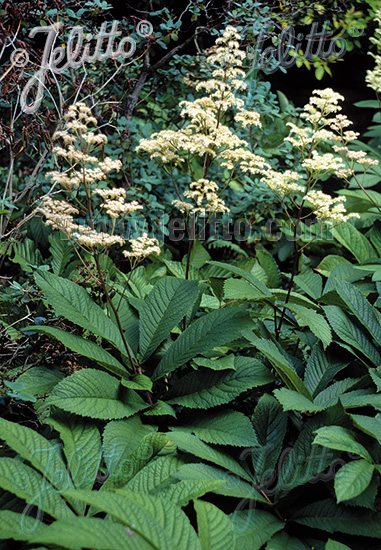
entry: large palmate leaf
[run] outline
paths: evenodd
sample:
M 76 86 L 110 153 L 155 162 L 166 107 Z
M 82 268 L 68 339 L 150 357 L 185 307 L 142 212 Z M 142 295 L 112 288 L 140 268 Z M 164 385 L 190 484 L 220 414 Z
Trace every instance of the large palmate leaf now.
M 259 400 L 252 417 L 253 426 L 257 435 L 258 445 L 254 445 L 251 452 L 252 462 L 256 477 L 262 486 L 266 481 L 263 476 L 269 472 L 273 473 L 275 467 L 282 449 L 283 440 L 286 434 L 287 422 L 287 414 L 283 412 L 281 407 L 277 401 L 268 394 L 264 394 Z
M 198 292 L 198 285 L 196 281 L 191 281 L 183 280 L 173 277 L 166 277 L 158 282 L 145 300 L 144 305 L 140 313 L 140 337 L 139 342 L 141 361 L 144 361 L 160 345 L 163 340 L 169 336 L 170 332 L 181 320 L 186 314 L 196 299 Z
M 336 306 L 325 306 L 324 309 L 331 327 L 342 340 L 350 345 L 353 352 L 359 351 L 378 366 L 381 360 L 379 352 L 364 333 L 364 332 L 357 327 L 345 313 L 342 309 Z
M 72 511 L 67 505 L 53 486 L 44 479 L 42 475 L 32 468 L 23 463 L 19 460 L 7 457 L 0 457 L 0 484 L 1 488 L 14 494 L 25 501 L 29 507 L 36 506 L 42 511 L 47 513 L 54 518 L 67 518 L 74 515 Z
M 107 340 L 118 348 L 122 353 L 126 352 L 123 341 L 117 327 L 99 306 L 92 301 L 86 290 L 75 283 L 67 279 L 59 277 L 46 271 L 36 271 L 34 276 L 36 283 L 44 292 L 47 300 L 51 304 L 58 315 L 62 315 L 75 324 Z
M 257 338 L 255 334 L 249 331 L 245 331 L 243 334 L 256 348 L 264 354 L 289 389 L 293 389 L 310 399 L 311 395 L 307 388 L 299 376 L 291 363 L 285 354 L 281 352 L 276 343 L 270 340 Z
M 65 455 L 75 487 L 79 489 L 83 489 L 92 488 L 99 469 L 101 458 L 101 438 L 97 427 L 71 414 L 61 411 L 47 419 L 47 422 L 57 430 L 63 443 L 63 451 Z
M 8 446 L 18 453 L 23 459 L 28 461 L 33 467 L 49 480 L 51 484 L 60 490 L 74 487 L 68 474 L 66 465 L 61 456 L 61 450 L 59 445 L 48 440 L 34 430 L 25 426 L 0 418 L 0 439 L 4 440 Z
M 240 337 L 243 330 L 247 329 L 252 326 L 252 321 L 246 312 L 242 308 L 234 307 L 219 309 L 207 314 L 193 322 L 177 339 L 171 346 L 168 351 L 159 364 L 153 374 L 153 380 L 157 379 L 171 372 L 199 354 L 228 343 Z
M 259 360 L 249 357 L 235 357 L 235 364 L 236 370 L 220 372 L 221 371 L 201 370 L 189 374 L 180 379 L 168 394 L 168 402 L 172 404 L 176 404 L 191 408 L 199 408 L 206 409 L 223 404 L 228 403 L 245 391 L 252 388 L 269 383 L 273 381 L 273 376 L 265 366 Z
M 64 410 L 81 416 L 101 419 L 106 420 L 124 418 L 130 416 L 143 409 L 147 406 L 141 398 L 134 391 L 123 387 L 116 378 L 104 372 L 93 369 L 83 369 L 66 378 L 55 386 L 47 402 Z
M 284 527 L 284 523 L 278 519 L 272 514 L 268 512 L 256 509 L 250 509 L 242 511 L 236 511 L 230 515 L 236 539 L 236 545 L 237 549 L 241 549 L 260 550 L 262 547 L 273 535 Z
M 341 467 L 337 473 L 336 473 L 334 485 L 336 495 L 338 503 L 344 501 L 354 498 L 361 494 L 369 485 L 373 476 L 374 468 L 369 462 L 363 459 L 359 459 L 348 463 Z
M 227 515 L 214 505 L 208 502 L 197 500 L 194 505 L 197 517 L 198 532 L 202 550 L 232 550 L 236 549 L 235 542 L 232 523 L 230 519 Z
M 196 416 L 192 413 L 188 423 L 184 423 L 179 427 L 172 428 L 170 429 L 193 433 L 207 443 L 222 445 L 229 445 L 243 447 L 249 447 L 258 443 L 256 436 L 249 418 L 240 412 L 231 411 L 214 411 L 202 412 L 201 416 Z
M 60 546 L 72 550 L 78 550 L 81 548 L 91 548 L 95 550 L 159 550 L 159 547 L 149 541 L 148 537 L 140 535 L 137 531 L 131 529 L 121 524 L 106 519 L 86 517 L 75 517 L 68 520 L 59 520 L 47 526 L 43 526 L 36 534 L 30 537 L 30 542 L 57 545 L 58 541 Z
M 381 513 L 372 513 L 368 510 L 364 511 L 343 506 L 337 505 L 334 500 L 323 500 L 308 505 L 297 512 L 291 519 L 300 524 L 308 526 L 315 529 L 319 529 L 331 533 L 339 532 L 354 535 L 381 538 Z
M 122 364 L 108 352 L 96 343 L 76 335 L 56 328 L 44 326 L 38 326 L 34 327 L 27 327 L 27 329 L 42 333 L 53 337 L 65 345 L 64 346 L 75 352 L 96 362 L 111 372 L 121 377 L 128 376 L 128 372 L 125 366 Z

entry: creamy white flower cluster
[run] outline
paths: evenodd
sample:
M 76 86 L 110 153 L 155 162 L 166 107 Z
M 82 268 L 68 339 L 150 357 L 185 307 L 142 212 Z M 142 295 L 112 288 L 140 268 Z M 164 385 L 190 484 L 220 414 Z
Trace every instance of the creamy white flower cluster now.
M 374 54 L 369 52 L 371 56 L 375 58 L 375 66 L 373 70 L 368 70 L 365 79 L 369 87 L 370 87 L 377 93 L 381 93 L 381 54 L 380 56 L 381 48 L 381 9 L 376 10 L 376 15 L 374 19 L 378 22 L 378 27 L 375 31 L 375 36 L 370 38 L 370 41 L 376 45 L 378 53 Z
M 131 247 L 131 251 L 123 250 L 123 255 L 128 258 L 144 259 L 153 253 L 160 254 L 160 248 L 157 239 L 149 237 L 147 233 L 144 232 L 141 237 L 129 241 Z
M 265 172 L 265 175 L 260 181 L 264 182 L 274 193 L 277 196 L 282 199 L 285 197 L 297 192 L 302 192 L 304 188 L 295 182 L 303 177 L 295 171 L 287 170 L 281 173 L 270 169 Z
M 327 223 L 336 224 L 348 221 L 352 217 L 360 218 L 359 213 L 353 213 L 347 214 L 343 203 L 346 201 L 346 197 L 332 197 L 329 195 L 317 190 L 312 190 L 304 196 L 304 200 L 308 202 L 313 210 L 313 212 L 317 219 Z
M 77 195 L 73 197 L 78 203 L 78 208 L 74 206 L 68 201 L 47 196 L 42 199 L 42 204 L 35 210 L 44 216 L 46 224 L 61 231 L 73 242 L 88 250 L 97 249 L 103 249 L 118 244 L 122 246 L 127 243 L 123 236 L 113 234 L 117 219 L 143 208 L 137 201 L 126 202 L 126 193 L 125 189 L 94 188 L 94 182 L 106 179 L 108 173 L 112 170 L 119 171 L 122 165 L 121 161 L 112 159 L 108 157 L 101 161 L 92 153 L 107 142 L 107 137 L 89 130 L 89 125 L 96 126 L 98 121 L 91 114 L 91 109 L 83 103 L 78 103 L 69 107 L 68 112 L 65 116 L 66 124 L 66 129 L 57 131 L 54 137 L 60 139 L 64 145 L 53 148 L 56 155 L 66 159 L 70 163 L 70 168 L 63 172 L 53 171 L 46 174 L 65 189 L 71 195 L 73 190 L 83 185 L 88 199 L 86 209 L 90 225 L 77 223 L 74 216 L 79 214 L 80 205 Z M 103 201 L 101 205 L 113 222 L 111 234 L 98 231 L 94 228 L 94 223 L 91 207 L 90 197 L 99 194 Z M 147 257 L 150 248 L 145 246 L 143 254 L 138 246 L 135 254 L 127 253 L 139 257 Z M 160 253 L 157 239 L 150 239 L 150 247 L 155 246 L 154 252 Z
M 215 182 L 203 178 L 190 184 L 190 189 L 184 192 L 185 197 L 194 201 L 194 203 L 189 203 L 185 201 L 175 200 L 171 203 L 182 212 L 195 214 L 198 213 L 202 216 L 206 216 L 206 212 L 213 212 L 215 213 L 220 212 L 224 213 L 229 211 L 224 202 L 218 195 L 218 186 Z

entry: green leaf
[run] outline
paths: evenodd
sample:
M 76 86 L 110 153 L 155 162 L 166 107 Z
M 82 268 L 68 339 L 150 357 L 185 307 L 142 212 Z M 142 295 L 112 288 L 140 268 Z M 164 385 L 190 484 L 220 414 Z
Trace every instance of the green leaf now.
M 186 314 L 196 299 L 198 292 L 198 285 L 196 281 L 190 281 L 178 279 L 174 277 L 167 277 L 158 281 L 144 302 L 144 305 L 140 313 L 140 338 L 139 342 L 141 359 L 142 362 L 149 357 L 154 351 L 169 335 L 171 331 L 181 320 Z
M 282 444 L 286 433 L 287 425 L 287 415 L 282 409 L 278 402 L 270 395 L 264 394 L 259 400 L 254 412 L 252 419 L 253 426 L 256 432 L 258 440 L 258 445 L 253 446 L 251 454 L 253 467 L 259 482 L 262 486 L 267 480 L 264 479 L 265 474 L 269 472 L 273 473 L 282 449 Z
M 277 264 L 271 253 L 264 248 L 257 246 L 256 251 L 257 257 L 261 266 L 265 271 L 267 276 L 268 284 L 271 288 L 278 288 L 281 284 L 281 274 Z
M 363 459 L 358 459 L 360 460 L 350 462 L 341 467 L 335 476 L 334 488 L 338 503 L 351 499 L 361 494 L 368 486 L 372 478 L 374 469 L 372 464 Z
M 54 405 L 66 411 L 74 413 L 81 416 L 102 419 L 102 420 L 125 418 L 134 414 L 147 406 L 141 398 L 133 391 L 122 387 L 117 379 L 107 373 L 93 369 L 84 369 L 74 373 L 56 385 L 51 394 L 47 400 L 48 404 Z
M 334 268 L 338 265 L 345 264 L 350 266 L 350 262 L 342 256 L 334 255 L 329 255 L 322 259 L 322 260 L 315 269 L 324 276 L 328 277 Z
M 163 401 L 159 400 L 151 406 L 151 408 L 144 412 L 145 417 L 146 416 L 164 416 L 168 415 L 172 416 L 176 418 L 176 412 L 174 408 L 170 405 Z
M 168 481 L 173 480 L 173 477 L 183 463 L 177 456 L 172 454 L 173 455 L 159 456 L 150 461 L 134 475 L 134 476 L 125 486 L 126 489 L 142 494 L 152 494 L 157 490 L 159 490 L 161 485 L 166 486 Z
M 237 549 L 241 549 L 260 550 L 262 547 L 273 535 L 284 527 L 284 523 L 278 519 L 271 513 L 257 509 L 248 509 L 250 510 L 236 511 L 230 515 L 236 539 L 236 545 Z
M 367 434 L 376 439 L 381 446 L 381 419 L 380 415 L 373 417 L 368 417 L 370 416 L 352 414 L 350 416 L 355 426 L 362 431 Z
M 322 291 L 322 279 L 320 275 L 311 270 L 307 271 L 295 276 L 294 279 L 296 285 L 310 297 L 314 299 L 320 298 Z
M 0 457 L 0 485 L 2 489 L 10 492 L 22 499 L 30 506 L 36 506 L 41 510 L 47 513 L 54 518 L 65 518 L 75 516 L 56 490 L 35 470 L 16 459 L 5 457 Z
M 181 450 L 218 465 L 251 482 L 251 476 L 240 466 L 238 462 L 231 457 L 226 453 L 218 450 L 208 445 L 195 436 L 185 432 L 169 432 L 167 435 L 168 439 L 176 445 Z
M 250 273 L 240 268 L 227 264 L 220 262 L 213 261 L 209 261 L 208 264 L 224 269 L 237 275 L 244 279 L 254 287 L 256 291 L 266 297 L 271 297 L 272 295 L 270 291 L 266 286 Z
M 64 378 L 64 375 L 61 371 L 46 367 L 32 367 L 20 375 L 16 380 L 24 385 L 22 390 L 33 395 L 44 395 L 51 391 L 56 384 Z
M 131 389 L 138 390 L 142 390 L 151 391 L 152 389 L 152 384 L 153 386 L 151 379 L 145 375 L 139 374 L 133 377 L 134 378 L 128 379 L 122 378 L 121 382 L 123 386 L 124 386 Z
M 368 486 L 361 494 L 354 498 L 349 500 L 345 501 L 345 506 L 350 506 L 366 508 L 370 510 L 375 511 L 376 510 L 375 505 L 376 499 L 378 492 L 380 482 L 379 477 L 373 476 L 372 480 Z
M 73 257 L 74 253 L 74 248 L 66 236 L 60 231 L 55 231 L 57 232 L 52 233 L 48 238 L 50 245 L 50 252 L 52 256 L 52 262 L 51 262 L 54 274 L 60 276 L 63 272 L 68 263 L 70 262 Z
M 235 359 L 233 353 L 216 359 L 210 359 L 202 357 L 198 357 L 193 359 L 193 363 L 194 363 L 198 366 L 209 368 L 213 370 L 220 370 L 231 369 L 235 370 L 235 365 L 234 363 Z
M 266 545 L 266 550 L 311 550 L 311 548 L 295 537 L 292 537 L 283 531 L 276 533 Z
M 299 393 L 310 399 L 311 395 L 307 388 L 296 372 L 294 368 L 288 359 L 279 349 L 273 341 L 256 337 L 253 332 L 245 331 L 242 335 L 249 340 L 260 352 L 264 354 L 289 389 L 294 389 Z
M 206 352 L 218 346 L 224 345 L 240 337 L 243 330 L 248 328 L 253 324 L 247 313 L 240 308 L 234 307 L 229 307 L 213 311 L 196 320 L 183 332 L 171 346 L 166 354 L 160 362 L 153 374 L 153 381 L 171 372 L 199 354 Z
M 347 507 L 338 505 L 332 500 L 323 500 L 308 505 L 300 510 L 293 516 L 292 520 L 300 524 L 308 526 L 315 529 L 319 529 L 331 533 L 335 533 L 340 532 L 352 535 L 381 538 L 381 529 L 380 514 L 371 514 L 369 510 L 363 511 L 356 509 L 352 510 Z
M 338 542 L 331 539 L 329 539 L 325 547 L 325 550 L 351 550 L 349 547 L 343 544 Z
M 126 352 L 122 338 L 117 327 L 99 306 L 92 301 L 86 290 L 75 283 L 69 280 L 44 271 L 36 271 L 34 275 L 36 283 L 44 292 L 47 300 L 53 307 L 56 313 L 65 317 L 70 321 L 76 324 L 98 336 L 104 338 L 115 346 L 123 353 Z
M 194 506 L 197 516 L 198 533 L 202 550 L 235 550 L 235 538 L 232 523 L 227 515 L 214 505 L 208 502 L 196 500 Z
M 242 279 L 238 279 L 230 278 L 225 281 L 224 286 L 224 296 L 225 300 L 242 300 L 255 301 L 263 299 L 265 297 L 263 293 L 258 291 L 255 287 L 246 281 Z
M 38 518 L 31 517 L 24 513 L 22 514 L 9 510 L 0 510 L 0 539 L 13 539 L 19 541 L 26 541 L 33 535 L 38 532 L 40 528 L 44 525 Z
M 121 377 L 128 375 L 126 367 L 122 364 L 108 352 L 96 343 L 71 333 L 56 328 L 44 326 L 34 326 L 32 327 L 27 327 L 26 330 L 45 334 L 54 338 L 61 342 L 66 347 L 73 351 L 98 363 L 109 371 Z
M 264 504 L 268 503 L 260 493 L 254 489 L 252 482 L 249 483 L 236 476 L 233 476 L 231 472 L 222 470 L 213 466 L 199 463 L 195 464 L 188 464 L 181 467 L 175 475 L 179 479 L 187 481 L 210 483 L 214 482 L 219 484 L 213 489 L 213 493 L 225 496 L 247 500 L 252 500 L 260 502 Z
M 59 545 L 72 550 L 78 550 L 81 548 L 91 548 L 95 550 L 139 550 L 159 550 L 159 547 L 147 541 L 147 537 L 144 538 L 134 531 L 118 523 L 105 519 L 86 517 L 75 517 L 68 520 L 60 520 L 41 528 L 35 535 L 30 538 L 30 542 L 35 543 L 41 543 L 51 545 L 56 545 L 59 540 Z
M 236 411 L 214 411 L 203 412 L 201 416 L 195 418 L 193 414 L 188 423 L 171 429 L 195 434 L 200 439 L 207 443 L 222 445 L 228 445 L 242 447 L 250 447 L 258 443 L 251 423 L 248 417 L 241 413 Z
M 302 327 L 307 326 L 315 335 L 318 339 L 322 341 L 324 349 L 331 343 L 332 339 L 331 329 L 330 329 L 329 325 L 323 316 L 312 310 L 299 305 L 293 304 L 288 304 L 287 307 L 293 312 L 298 323 Z
M 61 411 L 50 417 L 46 420 L 53 428 L 59 432 L 63 445 L 63 449 L 73 482 L 76 488 L 81 489 L 85 489 L 92 488 L 94 483 L 99 469 L 101 458 L 101 439 L 97 427 L 70 414 Z
M 301 412 L 317 412 L 325 409 L 325 407 L 320 406 L 316 404 L 308 398 L 301 394 L 295 391 L 284 388 L 274 390 L 274 395 L 282 405 L 284 411 L 293 410 Z
M 190 265 L 197 269 L 201 268 L 209 261 L 211 257 L 210 255 L 197 238 L 193 245 L 190 258 Z
M 287 302 L 287 306 L 290 304 L 294 304 L 306 307 L 306 308 L 314 310 L 319 310 L 320 308 L 316 301 L 312 301 L 308 298 L 296 292 L 291 291 L 289 298 Z M 288 290 L 278 289 L 272 289 L 273 296 L 275 297 L 277 301 L 281 303 L 285 306 L 286 304 L 285 300 L 287 299 L 288 294 Z
M 73 487 L 70 477 L 67 472 L 67 467 L 60 454 L 60 446 L 48 440 L 34 430 L 25 426 L 0 418 L 0 439 L 4 440 L 8 446 L 18 453 L 22 458 L 26 460 L 55 486 L 59 490 L 61 490 Z
M 328 355 L 323 350 L 321 344 L 315 346 L 312 350 L 305 369 L 304 382 L 306 386 L 312 394 L 314 396 L 324 390 L 337 373 L 345 367 L 347 363 L 332 363 Z
M 201 481 L 187 480 L 183 480 L 158 489 L 154 494 L 160 497 L 162 495 L 167 499 L 178 506 L 183 507 L 188 505 L 190 501 L 200 497 L 210 492 L 214 492 L 217 488 L 221 486 L 223 482 L 222 480 Z
M 372 459 L 365 447 L 356 441 L 355 434 L 351 431 L 340 426 L 328 426 L 317 429 L 314 443 L 328 448 L 355 454 L 371 462 L 372 462 Z
M 375 251 L 367 238 L 350 223 L 342 223 L 333 229 L 333 234 L 336 239 L 355 256 L 356 260 L 360 263 L 366 263 L 369 259 L 378 257 Z
M 381 360 L 380 354 L 368 338 L 351 320 L 338 306 L 324 306 L 324 310 L 327 316 L 329 322 L 332 328 L 341 339 L 353 348 L 353 354 L 359 351 L 363 354 L 375 364 L 379 364 Z
M 379 345 L 381 346 L 381 328 L 380 321 L 376 314 L 375 310 L 359 290 L 353 285 L 344 281 L 337 281 L 336 284 L 337 291 L 340 295 L 340 297 L 346 304 L 350 310 L 367 329 Z
M 362 389 L 349 392 L 341 396 L 340 400 L 344 408 L 353 408 L 371 406 L 378 410 L 381 410 L 381 395 L 379 394 L 371 393 L 369 389 Z
M 168 399 L 168 403 L 181 405 L 190 408 L 198 408 L 207 409 L 216 406 L 228 403 L 245 391 L 252 388 L 269 383 L 273 381 L 273 376 L 265 366 L 259 360 L 248 357 L 235 357 L 235 371 L 223 371 L 199 370 L 189 374 L 180 379 L 167 395 Z

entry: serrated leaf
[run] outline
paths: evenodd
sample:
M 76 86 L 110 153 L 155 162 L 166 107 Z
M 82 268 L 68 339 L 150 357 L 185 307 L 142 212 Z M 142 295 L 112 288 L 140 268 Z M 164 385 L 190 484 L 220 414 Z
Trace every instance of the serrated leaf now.
M 351 414 L 350 416 L 355 426 L 362 431 L 367 434 L 376 439 L 381 446 L 381 419 L 379 414 L 377 417 L 372 417 L 361 415 Z
M 243 392 L 249 389 L 272 382 L 274 377 L 265 366 L 259 360 L 248 357 L 236 357 L 235 360 L 236 371 L 224 371 L 200 370 L 189 374 L 180 379 L 172 390 L 167 395 L 168 399 L 168 403 L 181 405 L 190 408 L 199 408 L 206 409 L 223 404 L 228 403 Z
M 322 279 L 320 275 L 311 270 L 309 270 L 301 274 L 295 276 L 294 279 L 296 285 L 310 297 L 317 300 L 321 296 L 322 292 Z
M 333 379 L 336 374 L 346 366 L 346 363 L 332 363 L 328 355 L 323 350 L 321 344 L 315 346 L 312 350 L 305 369 L 304 382 L 307 387 L 312 394 L 314 396 L 326 388 L 329 382 Z
M 331 327 L 342 340 L 350 345 L 353 349 L 354 354 L 357 350 L 362 353 L 376 365 L 380 363 L 381 359 L 380 354 L 368 338 L 351 320 L 338 306 L 325 306 L 324 309 Z
M 366 448 L 355 440 L 355 434 L 351 431 L 340 426 L 327 426 L 317 429 L 314 443 L 328 448 L 355 454 L 371 462 L 373 461 Z
M 381 410 L 381 395 L 378 393 L 372 393 L 367 389 L 361 389 L 349 392 L 341 396 L 340 400 L 344 408 L 355 408 L 362 407 L 371 406 L 378 410 Z
M 372 478 L 374 468 L 370 463 L 363 459 L 358 459 L 360 460 L 350 462 L 341 467 L 335 476 L 334 488 L 338 503 L 354 498 L 362 493 L 368 486 Z
M 284 388 L 274 390 L 274 395 L 282 405 L 284 411 L 293 410 L 301 412 L 317 412 L 322 410 L 326 407 L 318 406 L 312 401 L 308 398 L 301 394 L 295 391 Z
M 35 327 L 27 327 L 27 330 L 32 330 L 52 337 L 58 340 L 66 347 L 73 351 L 98 363 L 109 371 L 121 377 L 128 375 L 126 367 L 122 364 L 108 352 L 96 343 L 71 333 L 53 327 L 41 326 L 37 326 Z
M 0 539 L 13 539 L 19 541 L 27 541 L 32 536 L 37 533 L 44 524 L 37 518 L 31 517 L 24 513 L 22 514 L 9 510 L 0 510 Z
M 268 284 L 271 288 L 278 288 L 281 284 L 281 274 L 279 269 L 277 263 L 270 252 L 268 252 L 265 248 L 257 247 L 256 250 L 257 257 L 261 266 L 265 271 L 267 276 Z
M 224 296 L 225 300 L 242 300 L 255 301 L 263 299 L 266 296 L 261 292 L 260 292 L 252 285 L 243 279 L 239 279 L 229 278 L 224 283 Z
M 164 416 L 168 415 L 172 416 L 176 418 L 176 412 L 174 408 L 170 405 L 164 401 L 158 400 L 150 409 L 144 412 L 145 417 L 146 416 Z
M 287 415 L 282 409 L 278 402 L 270 395 L 264 394 L 259 400 L 254 412 L 252 419 L 253 426 L 256 432 L 258 440 L 258 446 L 253 446 L 251 454 L 253 466 L 257 479 L 262 486 L 266 481 L 263 476 L 269 472 L 273 473 L 275 467 L 282 449 L 282 444 L 286 433 L 287 423 Z
M 250 447 L 258 443 L 256 436 L 251 423 L 248 417 L 241 413 L 236 411 L 225 411 L 211 411 L 203 412 L 201 416 L 195 418 L 193 414 L 188 423 L 172 429 L 189 433 L 194 433 L 198 438 L 207 443 L 222 445 L 228 445 L 242 447 Z
M 81 489 L 85 489 L 92 488 L 94 483 L 99 469 L 101 458 L 101 438 L 97 427 L 70 414 L 61 411 L 47 419 L 47 422 L 57 430 L 63 443 L 63 449 L 73 482 L 76 488 Z
M 196 299 L 198 292 L 198 286 L 197 282 L 178 279 L 173 277 L 167 277 L 158 281 L 144 302 L 144 305 L 140 313 L 140 337 L 139 342 L 141 361 L 147 359 L 155 350 L 169 335 L 171 331 L 181 320 L 185 315 Z
M 146 537 L 142 537 L 134 531 L 120 524 L 106 519 L 86 517 L 75 517 L 68 520 L 60 520 L 43 527 L 33 536 L 29 540 L 33 543 L 42 543 L 52 545 L 56 545 L 58 540 L 60 545 L 68 549 L 91 548 L 95 550 L 132 550 L 158 550 L 159 547 L 147 541 Z
M 151 391 L 152 389 L 152 383 L 151 379 L 147 376 L 142 374 L 138 374 L 133 377 L 134 378 L 128 379 L 124 378 L 123 377 L 121 381 L 122 385 L 128 388 L 136 390 L 144 390 Z
M 74 253 L 74 248 L 66 236 L 61 232 L 61 231 L 57 231 L 49 235 L 48 239 L 51 246 L 49 250 L 52 256 L 52 260 L 51 262 L 54 274 L 60 276 L 69 262 L 70 262 L 73 257 Z
M 179 459 L 176 455 L 168 455 L 166 456 L 159 456 L 150 461 L 134 475 L 134 477 L 125 485 L 125 489 L 140 493 L 141 494 L 153 494 L 155 491 L 160 490 L 160 486 L 166 484 L 178 470 L 183 465 L 183 461 Z
M 260 352 L 264 354 L 289 389 L 294 389 L 309 399 L 312 397 L 310 393 L 297 373 L 293 366 L 285 355 L 281 353 L 277 346 L 273 341 L 256 337 L 253 332 L 245 331 L 242 335 L 249 340 Z
M 210 492 L 215 492 L 216 489 L 222 485 L 223 481 L 221 480 L 202 481 L 188 480 L 183 480 L 158 489 L 153 493 L 158 496 L 162 495 L 178 506 L 183 507 L 188 505 L 190 501 L 200 497 Z
M 56 384 L 64 378 L 64 373 L 58 370 L 46 367 L 32 367 L 20 375 L 16 380 L 24 385 L 22 390 L 33 395 L 43 395 L 51 391 Z
M 194 506 L 197 516 L 198 533 L 202 550 L 235 550 L 235 537 L 233 531 L 233 527 L 229 517 L 213 504 L 199 500 L 195 500 Z
M 361 494 L 354 498 L 345 501 L 346 506 L 360 507 L 375 511 L 376 510 L 375 505 L 376 499 L 378 492 L 380 481 L 379 477 L 373 476 L 372 480 L 368 486 Z
M 2 489 L 10 492 L 22 499 L 30 506 L 36 506 L 42 511 L 47 513 L 54 518 L 66 518 L 74 516 L 74 514 L 61 497 L 59 493 L 37 471 L 16 459 L 5 457 L 0 457 L 0 485 Z
M 147 407 L 143 400 L 133 391 L 122 387 L 118 380 L 114 377 L 104 372 L 93 369 L 83 369 L 66 378 L 55 386 L 51 394 L 47 400 L 47 403 L 54 405 L 66 411 L 74 413 L 82 416 L 106 420 L 126 418 Z
M 25 426 L 0 418 L 0 439 L 4 440 L 8 446 L 18 453 L 22 458 L 26 460 L 37 470 L 44 476 L 59 490 L 61 490 L 73 487 L 70 477 L 67 472 L 67 467 L 60 454 L 60 446 L 48 440 L 34 430 Z
M 365 236 L 350 223 L 342 223 L 333 229 L 334 237 L 355 256 L 356 260 L 360 263 L 366 263 L 369 259 L 377 257 L 377 254 Z
M 235 370 L 235 362 L 234 364 L 235 359 L 233 353 L 216 359 L 210 359 L 202 357 L 198 357 L 193 359 L 193 364 L 194 362 L 197 366 L 201 366 L 215 370 L 220 370 L 231 369 Z
M 381 538 L 381 529 L 380 514 L 375 514 L 369 513 L 369 510 L 365 511 L 361 511 L 338 505 L 332 500 L 323 500 L 308 505 L 300 510 L 293 516 L 292 520 L 300 524 L 332 533 L 340 532 L 352 535 Z
M 325 550 L 351 550 L 349 547 L 339 542 L 329 539 L 325 547 Z
M 190 265 L 197 269 L 199 269 L 203 267 L 211 257 L 210 255 L 197 238 L 193 245 L 190 258 Z
M 323 316 L 312 310 L 299 305 L 293 304 L 288 304 L 287 306 L 294 314 L 299 326 L 303 327 L 307 326 L 315 335 L 322 342 L 325 349 L 332 341 L 332 336 L 331 331 L 329 325 Z
M 295 537 L 292 537 L 283 531 L 275 534 L 267 544 L 266 546 L 266 550 L 311 550 L 311 548 Z
M 238 462 L 231 457 L 226 453 L 218 450 L 208 445 L 195 436 L 185 432 L 169 432 L 167 435 L 168 439 L 174 443 L 181 450 L 218 465 L 239 476 L 251 482 L 251 476 L 240 466 Z
M 171 346 L 166 354 L 160 362 L 153 374 L 153 381 L 171 372 L 199 354 L 203 353 L 216 347 L 224 345 L 240 337 L 242 331 L 250 327 L 252 322 L 247 313 L 240 308 L 234 307 L 220 309 L 207 314 L 193 322 L 177 339 Z
M 218 486 L 213 489 L 213 493 L 225 496 L 247 500 L 252 500 L 268 504 L 264 497 L 254 488 L 252 482 L 249 483 L 236 476 L 233 476 L 231 472 L 222 470 L 213 466 L 199 463 L 195 464 L 188 464 L 181 467 L 176 474 L 177 479 L 186 480 L 197 482 L 206 482 L 204 483 L 218 482 Z
M 36 271 L 34 275 L 36 283 L 44 292 L 47 300 L 53 307 L 58 315 L 62 315 L 75 324 L 107 340 L 114 345 L 123 353 L 126 352 L 123 341 L 117 327 L 99 306 L 92 301 L 86 290 L 75 283 L 69 280 L 44 271 Z
M 272 295 L 269 289 L 260 281 L 249 272 L 245 270 L 235 266 L 230 265 L 225 263 L 213 261 L 209 261 L 208 264 L 214 266 L 219 267 L 235 274 L 241 277 L 253 286 L 257 292 L 267 297 L 271 297 Z
M 230 515 L 236 539 L 236 547 L 240 549 L 260 550 L 262 547 L 273 535 L 284 527 L 284 523 L 278 519 L 271 513 L 257 509 L 248 509 L 250 510 L 236 511 Z

